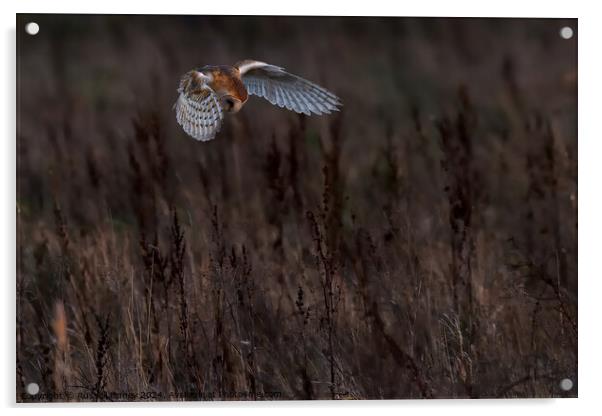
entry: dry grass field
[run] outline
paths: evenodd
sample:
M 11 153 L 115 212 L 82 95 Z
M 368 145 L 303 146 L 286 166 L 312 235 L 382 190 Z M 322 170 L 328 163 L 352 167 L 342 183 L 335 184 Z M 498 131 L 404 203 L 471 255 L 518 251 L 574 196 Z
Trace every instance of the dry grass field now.
M 577 30 L 577 20 L 398 18 L 18 15 L 17 254 L 17 401 L 236 400 L 576 397 L 577 390 L 577 39 L 563 40 L 558 31 L 567 24 Z M 228 119 L 215 141 L 200 143 L 187 136 L 176 123 L 172 108 L 180 75 L 204 64 L 231 64 L 245 58 L 259 59 L 282 67 L 334 91 L 345 104 L 336 116 L 302 117 L 252 96 L 242 112 Z M 41 33 L 33 37 L 22 32 L 25 22 L 38 21 Z M 570 392 L 561 391 L 558 383 L 568 377 L 576 383 Z M 36 397 L 24 393 L 32 381 L 41 387 Z

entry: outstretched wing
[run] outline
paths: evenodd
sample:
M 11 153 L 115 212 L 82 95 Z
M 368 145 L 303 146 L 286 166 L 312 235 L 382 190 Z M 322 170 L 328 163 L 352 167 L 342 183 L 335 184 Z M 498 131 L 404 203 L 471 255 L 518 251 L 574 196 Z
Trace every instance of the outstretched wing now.
M 191 71 L 182 77 L 178 91 L 180 94 L 174 106 L 177 120 L 187 134 L 200 141 L 207 141 L 213 139 L 220 129 L 223 118 L 223 111 L 217 95 L 207 84 L 207 79 L 204 75 L 195 71 Z
M 252 60 L 245 60 L 235 65 L 241 73 L 241 78 L 247 89 L 248 93 L 265 98 L 272 104 L 300 113 L 308 115 L 315 114 L 320 115 L 338 111 L 338 107 L 343 105 L 337 96 L 325 89 L 309 81 L 290 73 L 286 72 L 283 68 Z

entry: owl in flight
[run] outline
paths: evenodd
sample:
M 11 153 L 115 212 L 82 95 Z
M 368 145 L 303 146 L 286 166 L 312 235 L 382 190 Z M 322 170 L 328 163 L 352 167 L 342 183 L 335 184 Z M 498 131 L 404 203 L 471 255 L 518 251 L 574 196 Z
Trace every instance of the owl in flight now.
M 323 88 L 298 76 L 286 72 L 283 68 L 254 60 L 244 60 L 232 66 L 207 66 L 187 72 L 181 79 L 178 90 L 179 96 L 174 106 L 177 120 L 187 134 L 200 141 L 212 140 L 220 129 L 225 112 L 234 113 L 238 112 L 246 102 L 249 94 L 263 97 L 272 104 L 300 113 L 308 115 L 315 114 L 319 115 L 337 111 L 342 104 L 337 96 Z

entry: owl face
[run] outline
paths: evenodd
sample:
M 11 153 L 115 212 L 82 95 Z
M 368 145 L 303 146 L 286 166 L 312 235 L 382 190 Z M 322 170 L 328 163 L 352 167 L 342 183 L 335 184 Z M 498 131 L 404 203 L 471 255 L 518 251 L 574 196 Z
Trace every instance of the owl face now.
M 222 106 L 223 110 L 229 113 L 236 113 L 243 107 L 243 102 L 235 97 L 231 95 L 223 95 L 220 99 L 220 105 Z

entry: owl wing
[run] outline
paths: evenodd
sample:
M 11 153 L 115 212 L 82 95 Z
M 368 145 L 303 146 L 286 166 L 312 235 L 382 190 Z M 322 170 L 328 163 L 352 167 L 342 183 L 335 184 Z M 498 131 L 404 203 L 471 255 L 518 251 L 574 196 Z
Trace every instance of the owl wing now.
M 212 140 L 220 129 L 223 118 L 223 111 L 216 93 L 207 84 L 207 79 L 204 75 L 195 71 L 191 71 L 183 76 L 178 91 L 180 94 L 174 106 L 177 121 L 182 127 L 185 132 L 197 140 L 204 141 Z
M 249 94 L 265 98 L 272 104 L 300 113 L 308 115 L 315 114 L 320 115 L 338 111 L 338 107 L 343 105 L 337 96 L 325 89 L 311 82 L 293 74 L 286 72 L 283 68 L 257 61 L 245 60 L 235 65 L 240 71 L 242 80 Z

